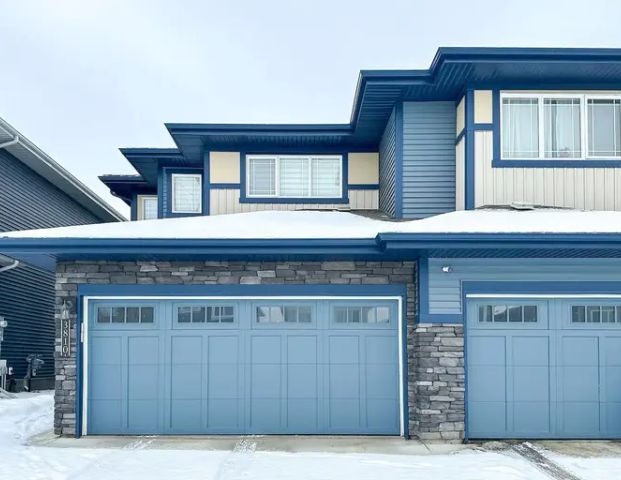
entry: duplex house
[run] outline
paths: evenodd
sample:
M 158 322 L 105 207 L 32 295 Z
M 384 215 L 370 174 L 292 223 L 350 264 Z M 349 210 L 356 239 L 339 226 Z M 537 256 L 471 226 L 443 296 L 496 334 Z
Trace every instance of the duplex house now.
M 40 149 L 5 121 L 0 118 L 0 232 L 120 221 L 125 219 Z M 0 348 L 1 387 L 20 389 L 28 367 L 27 357 L 36 354 L 43 363 L 30 383 L 33 388 L 54 388 L 54 356 L 55 334 L 54 316 L 55 288 L 54 259 L 48 256 L 0 256 L 0 315 L 6 323 Z
M 428 70 L 361 71 L 349 123 L 318 125 L 167 124 L 176 149 L 122 149 L 139 175 L 101 177 L 113 193 L 130 204 L 134 222 L 9 233 L 0 239 L 0 252 L 55 256 L 58 328 L 56 433 L 67 434 L 370 434 L 452 440 L 487 438 L 621 438 L 621 83 L 621 49 L 440 48 Z

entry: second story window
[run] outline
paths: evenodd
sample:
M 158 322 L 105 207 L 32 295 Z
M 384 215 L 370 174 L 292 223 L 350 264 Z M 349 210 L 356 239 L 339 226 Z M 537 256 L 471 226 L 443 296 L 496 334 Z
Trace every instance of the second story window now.
M 547 159 L 555 160 L 560 159 L 570 160 L 583 159 L 621 159 L 621 95 L 568 93 L 564 94 L 552 93 L 502 93 L 501 98 L 501 129 L 502 159 L 520 159 L 524 160 Z
M 172 213 L 179 213 L 200 214 L 202 209 L 202 176 L 199 174 L 172 174 L 171 178 L 172 188 Z
M 145 195 L 138 195 L 138 220 L 158 219 L 158 205 L 157 196 Z
M 247 197 L 302 198 L 340 198 L 342 194 L 342 156 L 296 155 L 253 155 L 247 157 Z

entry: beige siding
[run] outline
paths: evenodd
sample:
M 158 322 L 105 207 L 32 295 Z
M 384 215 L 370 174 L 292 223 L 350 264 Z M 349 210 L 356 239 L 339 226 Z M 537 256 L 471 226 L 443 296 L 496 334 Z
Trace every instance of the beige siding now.
M 349 153 L 348 158 L 348 183 L 353 184 L 379 184 L 379 153 L 375 152 L 373 153 Z
M 215 152 L 211 151 L 209 155 L 209 176 L 210 183 L 240 183 L 240 152 Z
M 457 105 L 456 110 L 456 136 L 465 128 L 465 97 L 462 98 Z
M 465 138 L 463 136 L 456 146 L 456 168 L 455 172 L 456 174 L 455 183 L 456 187 L 455 196 L 455 210 L 465 210 Z
M 259 203 L 255 204 L 247 203 L 239 203 L 240 190 L 236 189 L 214 189 L 210 191 L 210 203 L 209 207 L 211 215 L 226 214 L 244 212 L 270 210 L 332 210 L 336 209 L 349 210 L 374 210 L 378 209 L 378 190 L 353 190 L 349 191 L 349 196 L 350 200 L 349 204 L 310 204 Z
M 615 168 L 491 168 L 493 132 L 489 131 L 476 131 L 475 136 L 475 207 L 489 205 L 506 205 L 516 202 L 524 202 L 530 204 L 591 210 L 621 210 L 621 169 Z
M 474 92 L 474 123 L 492 123 L 493 108 L 492 105 L 492 90 L 478 90 Z

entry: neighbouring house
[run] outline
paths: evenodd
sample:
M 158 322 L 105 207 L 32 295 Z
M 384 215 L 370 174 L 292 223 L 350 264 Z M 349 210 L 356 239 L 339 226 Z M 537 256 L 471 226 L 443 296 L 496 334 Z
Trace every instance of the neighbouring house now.
M 139 175 L 101 177 L 114 193 L 130 205 L 134 222 L 15 232 L 0 237 L 0 254 L 51 255 L 56 261 L 57 316 L 62 320 L 57 332 L 55 431 L 62 435 L 131 434 L 320 434 L 397 435 L 449 440 L 492 438 L 621 438 L 621 49 L 440 48 L 428 70 L 361 71 L 349 124 L 275 125 L 167 124 L 177 149 L 122 149 Z
M 0 232 L 55 227 L 102 222 L 117 222 L 125 219 L 35 145 L 6 122 L 0 118 Z M 55 290 L 54 258 L 47 256 L 0 255 L 0 316 L 7 322 L 0 348 L 0 359 L 6 372 L 6 387 L 13 389 L 21 389 L 23 380 L 27 373 L 27 356 L 38 355 L 43 362 L 32 382 L 33 388 L 54 388 L 54 376 L 55 323 L 54 318 Z

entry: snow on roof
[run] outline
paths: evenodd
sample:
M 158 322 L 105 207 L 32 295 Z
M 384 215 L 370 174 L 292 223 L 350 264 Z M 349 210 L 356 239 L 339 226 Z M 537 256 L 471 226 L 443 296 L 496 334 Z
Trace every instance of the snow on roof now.
M 382 233 L 439 234 L 482 233 L 555 233 L 559 234 L 602 233 L 621 233 L 621 212 L 590 212 L 571 210 L 547 209 L 520 211 L 505 209 L 486 209 L 452 212 L 420 220 L 394 221 L 375 219 L 347 212 L 321 211 L 265 211 L 213 216 L 202 216 L 88 225 L 1 233 L 0 237 L 19 238 L 135 239 L 371 239 Z

